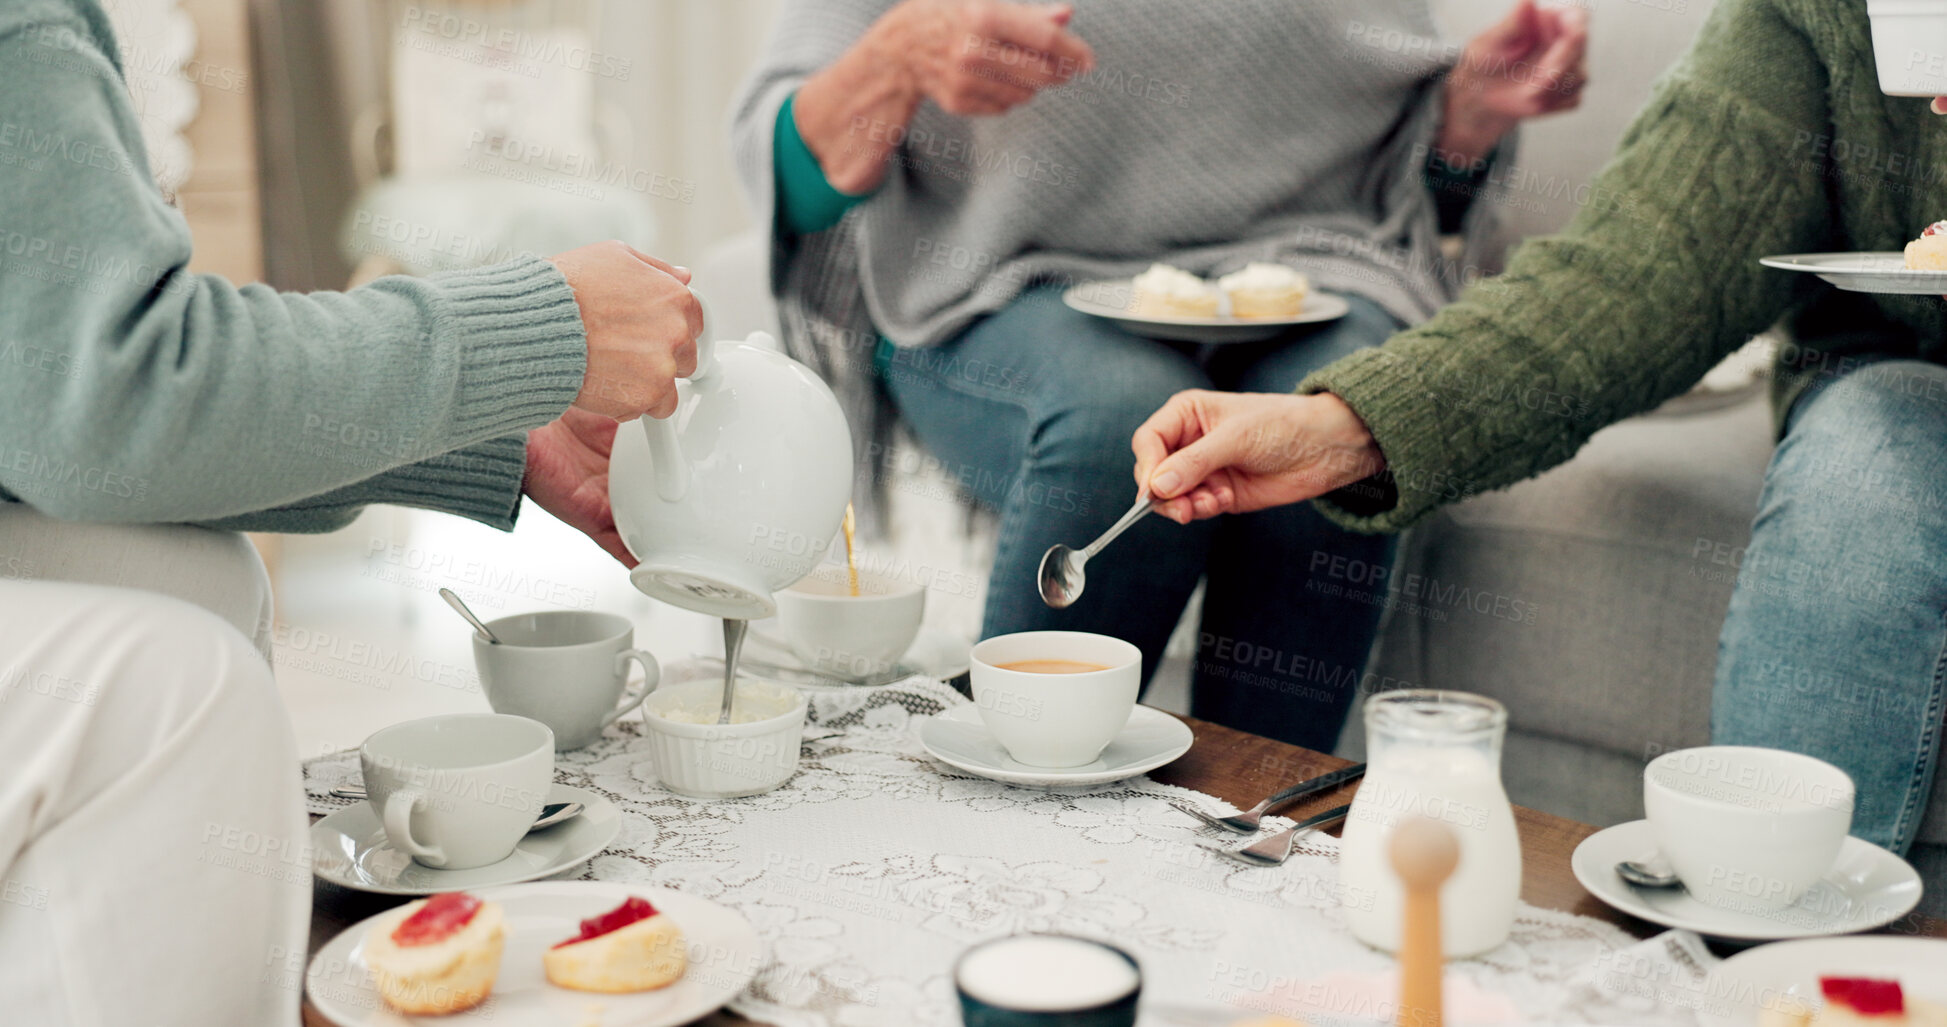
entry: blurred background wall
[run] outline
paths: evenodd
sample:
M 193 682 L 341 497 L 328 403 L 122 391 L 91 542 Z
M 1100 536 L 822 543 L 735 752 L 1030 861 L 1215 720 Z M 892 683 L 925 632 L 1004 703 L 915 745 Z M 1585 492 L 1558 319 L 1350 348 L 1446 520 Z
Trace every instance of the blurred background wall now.
M 748 226 L 749 217 L 729 163 L 724 126 L 734 91 L 763 46 L 780 0 L 574 0 L 515 3 L 468 0 L 426 4 L 373 0 L 249 0 L 258 102 L 265 277 L 283 289 L 342 288 L 354 269 L 339 236 L 360 191 L 357 157 L 376 134 L 387 149 L 376 121 L 385 121 L 400 98 L 391 94 L 399 51 L 430 43 L 444 52 L 452 72 L 470 71 L 465 47 L 484 38 L 509 55 L 517 81 L 530 82 L 544 74 L 579 72 L 612 123 L 619 121 L 621 152 L 604 152 L 599 159 L 623 166 L 631 179 L 657 183 L 641 191 L 655 226 L 654 250 L 675 261 L 694 262 L 713 244 Z M 588 27 L 590 52 L 554 47 L 540 37 L 551 23 Z M 485 35 L 455 25 L 453 18 L 489 23 Z

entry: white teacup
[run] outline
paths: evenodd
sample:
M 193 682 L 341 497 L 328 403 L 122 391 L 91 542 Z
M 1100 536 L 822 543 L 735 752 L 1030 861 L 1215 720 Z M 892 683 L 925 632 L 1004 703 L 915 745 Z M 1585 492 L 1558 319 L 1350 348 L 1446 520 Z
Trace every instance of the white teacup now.
M 486 624 L 501 643 L 489 643 L 473 633 L 473 652 L 487 699 L 494 710 L 538 720 L 553 730 L 557 750 L 575 749 L 596 741 L 606 727 L 639 705 L 660 680 L 660 666 L 651 654 L 633 647 L 633 626 L 626 618 L 608 613 L 581 611 L 549 611 L 500 617 Z M 629 661 L 640 663 L 646 676 L 640 690 L 623 699 Z
M 852 597 L 846 568 L 826 565 L 775 595 L 780 628 L 794 654 L 812 671 L 844 680 L 861 681 L 888 676 L 911 647 L 921 626 L 925 605 L 925 592 L 919 585 L 864 572 L 860 572 L 860 595 Z
M 1882 93 L 1892 96 L 1928 97 L 1947 94 L 1947 3 L 1942 0 L 1868 0 L 1867 6 L 1878 81 Z
M 554 737 L 547 725 L 528 718 L 503 714 L 457 714 L 413 720 L 382 729 L 366 739 L 359 754 L 368 800 L 379 815 L 390 843 L 423 865 L 444 869 L 465 869 L 489 865 L 507 857 L 539 816 L 553 781 Z
M 1691 895 L 1718 908 L 1760 914 L 1788 908 L 1833 866 L 1852 822 L 1854 783 L 1844 771 L 1823 761 L 1799 754 L 1761 747 L 1708 746 L 1665 753 L 1649 763 L 1644 773 L 1644 803 L 1653 838 Z
M 971 686 L 979 717 L 1016 762 L 1026 765 L 1049 768 L 1079 767 L 1094 762 L 1112 739 L 1126 726 L 1136 701 L 1141 684 L 1141 652 L 1134 644 L 1108 636 L 1072 631 L 1036 631 L 997 636 L 978 643 L 972 649 Z M 1029 661 L 1057 661 L 1093 665 L 1101 669 L 1067 673 L 1043 673 L 1006 667 Z

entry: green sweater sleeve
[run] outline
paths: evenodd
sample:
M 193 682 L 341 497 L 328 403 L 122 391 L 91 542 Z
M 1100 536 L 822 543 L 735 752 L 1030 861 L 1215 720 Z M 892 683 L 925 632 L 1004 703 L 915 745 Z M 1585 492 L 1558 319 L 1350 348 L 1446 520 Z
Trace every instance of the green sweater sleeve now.
M 1474 286 L 1435 318 L 1379 347 L 1340 360 L 1306 378 L 1298 390 L 1338 394 L 1364 419 L 1389 463 L 1381 479 L 1320 499 L 1321 510 L 1341 524 L 1362 531 L 1398 531 L 1444 503 L 1513 483 L 1569 459 L 1595 430 L 1680 394 L 1730 351 L 1774 322 L 1806 284 L 1757 265 L 1762 255 L 1815 249 L 1832 234 L 1832 217 L 1816 162 L 1783 160 L 1795 140 L 1827 126 L 1826 73 L 1808 40 L 1765 0 L 1722 0 L 1687 56 L 1663 79 L 1590 192 L 1605 202 L 1588 204 L 1561 235 L 1528 242 L 1517 251 L 1503 275 Z
M 289 294 L 188 271 L 190 232 L 153 184 L 109 29 L 97 5 L 49 0 L 24 0 L 0 13 L 0 67 L 8 68 L 8 116 L 0 128 L 0 198 L 0 336 L 14 357 L 0 367 L 0 491 L 59 518 L 133 522 L 200 522 L 281 530 L 332 528 L 363 502 L 395 502 L 432 507 L 506 527 L 520 496 L 520 433 L 556 417 L 580 390 L 586 343 L 574 295 L 552 263 L 535 258 L 421 279 L 388 278 L 348 293 Z
M 792 235 L 811 234 L 835 226 L 851 208 L 868 198 L 869 194 L 854 195 L 842 192 L 830 184 L 817 160 L 801 137 L 794 121 L 794 94 L 781 105 L 774 127 L 773 151 L 777 218 L 779 227 Z

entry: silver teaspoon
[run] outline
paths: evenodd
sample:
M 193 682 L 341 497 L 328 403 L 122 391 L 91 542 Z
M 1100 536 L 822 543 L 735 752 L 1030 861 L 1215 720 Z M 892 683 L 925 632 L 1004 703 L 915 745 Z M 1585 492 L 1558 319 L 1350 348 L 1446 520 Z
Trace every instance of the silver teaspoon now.
M 748 620 L 726 618 L 723 622 L 725 649 L 725 666 L 722 705 L 717 725 L 728 725 L 731 720 L 735 695 L 735 682 L 740 654 L 748 626 Z
M 1134 506 L 1097 539 L 1079 551 L 1062 544 L 1055 545 L 1047 551 L 1039 567 L 1038 578 L 1039 593 L 1047 606 L 1057 609 L 1067 608 L 1082 595 L 1085 587 L 1085 564 L 1118 536 L 1152 510 L 1146 486 L 1140 493 Z
M 458 595 L 449 588 L 441 587 L 438 591 L 441 597 L 473 626 L 481 637 L 490 644 L 500 644 L 500 640 L 493 633 L 470 609 Z
M 1659 856 L 1646 860 L 1623 860 L 1616 864 L 1615 871 L 1623 880 L 1633 885 L 1652 888 L 1666 888 L 1680 886 L 1680 880 L 1670 865 Z

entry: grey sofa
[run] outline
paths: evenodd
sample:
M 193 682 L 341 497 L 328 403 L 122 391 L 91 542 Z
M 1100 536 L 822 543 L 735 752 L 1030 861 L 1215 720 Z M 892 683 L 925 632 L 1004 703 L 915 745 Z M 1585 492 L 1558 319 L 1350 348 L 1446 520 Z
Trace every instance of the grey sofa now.
M 1445 616 L 1393 612 L 1375 646 L 1372 667 L 1378 678 L 1493 695 L 1511 709 L 1503 775 L 1515 802 L 1604 826 L 1641 817 L 1640 774 L 1646 755 L 1705 742 L 1716 644 L 1735 569 L 1716 561 L 1717 545 L 1743 546 L 1772 444 L 1765 391 L 1756 375 L 1728 366 L 1712 374 L 1718 388 L 1678 398 L 1655 412 L 1601 430 L 1576 458 L 1546 475 L 1441 511 L 1404 537 L 1395 579 L 1414 573 L 1533 605 L 1533 622 L 1514 623 L 1462 607 L 1444 609 Z M 1656 77 L 1680 55 L 1710 7 L 1707 2 L 1650 4 L 1623 0 L 1580 0 L 1593 10 L 1591 80 L 1581 109 L 1525 128 L 1503 220 L 1510 240 L 1556 230 L 1572 216 L 1585 182 L 1602 164 Z M 907 557 L 963 567 L 975 581 L 991 550 L 991 524 L 961 519 L 953 504 L 914 500 L 939 488 L 916 488 L 895 494 L 894 545 Z M 761 274 L 762 242 L 754 235 L 734 241 L 697 264 L 697 284 L 719 337 L 774 325 Z M 1921 908 L 1947 914 L 1947 787 L 1936 786 L 1912 859 L 1928 883 Z M 1508 0 L 1433 0 L 1434 13 L 1451 39 L 1464 39 L 1505 12 Z M 929 595 L 929 620 L 970 634 L 978 628 L 978 595 Z M 1180 710 L 1188 632 L 1181 632 L 1148 700 Z M 1360 755 L 1363 733 L 1356 711 L 1340 744 L 1341 755 Z

